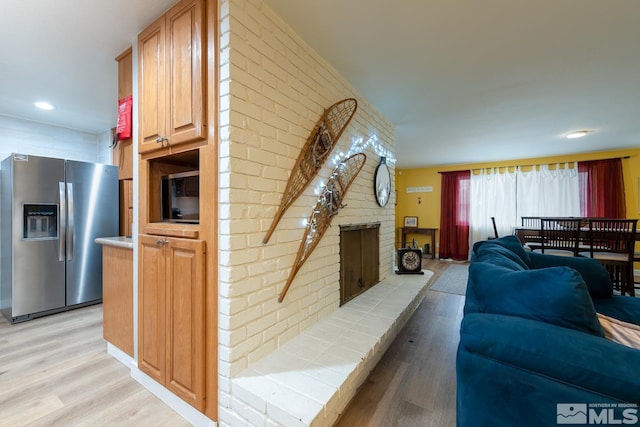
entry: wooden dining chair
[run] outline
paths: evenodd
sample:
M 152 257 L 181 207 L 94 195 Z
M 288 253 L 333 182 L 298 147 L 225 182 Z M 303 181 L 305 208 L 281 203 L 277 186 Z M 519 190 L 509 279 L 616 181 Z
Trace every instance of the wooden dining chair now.
M 499 238 L 499 236 L 496 223 L 495 217 L 491 217 L 491 220 L 494 233 L 494 238 L 497 239 Z
M 636 290 L 640 290 L 640 277 L 636 279 L 635 272 L 635 263 L 640 263 L 640 252 L 634 252 L 633 264 L 634 266 L 634 295 Z M 637 235 L 638 229 L 637 231 L 636 229 L 636 237 Z
M 540 232 L 541 228 L 541 217 L 521 217 L 521 222 L 522 228 L 520 231 L 519 236 L 524 247 L 532 251 L 540 250 L 541 246 L 541 236 Z
M 635 238 L 638 219 L 619 219 L 591 218 L 589 222 L 589 228 L 588 232 L 590 248 L 588 252 L 580 252 L 580 255 L 589 257 L 599 261 L 608 270 L 615 288 L 623 295 L 627 293 L 635 297 L 634 275 L 633 271 Z
M 545 217 L 540 219 L 541 226 L 540 233 L 541 239 L 539 252 L 547 254 L 563 256 L 578 256 L 580 238 L 580 228 L 581 218 L 567 218 L 563 217 L 555 218 L 549 218 Z

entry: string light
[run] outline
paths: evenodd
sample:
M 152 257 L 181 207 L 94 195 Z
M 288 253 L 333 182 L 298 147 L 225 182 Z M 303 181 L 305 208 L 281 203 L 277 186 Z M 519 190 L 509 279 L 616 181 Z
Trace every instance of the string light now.
M 344 160 L 355 154 L 364 152 L 370 148 L 374 153 L 380 157 L 385 157 L 387 164 L 395 164 L 396 160 L 392 152 L 379 142 L 377 135 L 374 134 L 365 141 L 362 136 L 353 137 L 351 145 L 346 153 L 340 150 L 336 154 L 332 156 L 330 162 L 334 168 L 339 166 Z M 331 216 L 335 215 L 343 206 L 334 207 L 332 201 L 331 194 L 333 189 L 327 189 L 324 181 L 320 180 L 314 189 L 314 193 L 317 197 L 316 203 L 321 205 L 326 204 L 332 214 Z M 310 230 L 309 241 L 316 232 L 315 218 L 310 221 L 305 218 L 303 226 L 305 227 L 309 226 Z M 334 178 L 339 174 L 333 171 L 329 179 Z M 313 214 L 320 214 L 322 211 L 313 209 Z M 324 194 L 328 192 L 328 201 Z
M 380 157 L 385 157 L 387 164 L 395 164 L 396 160 L 393 153 L 382 144 L 379 141 L 377 135 L 374 134 L 365 141 L 362 136 L 354 136 L 351 145 L 346 153 L 342 151 L 338 151 L 335 155 L 333 155 L 330 162 L 334 168 L 347 158 L 355 154 L 363 152 L 369 148 Z M 319 182 L 314 191 L 315 195 L 322 195 L 325 187 L 324 182 Z M 321 196 L 317 201 L 321 203 Z

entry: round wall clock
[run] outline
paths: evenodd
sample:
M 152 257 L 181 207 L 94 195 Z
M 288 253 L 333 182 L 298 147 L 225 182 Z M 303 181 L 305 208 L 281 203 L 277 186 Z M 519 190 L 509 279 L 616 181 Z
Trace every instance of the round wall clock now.
M 374 192 L 376 201 L 380 207 L 385 207 L 389 200 L 390 195 L 391 191 L 391 178 L 389 169 L 386 163 L 386 158 L 382 156 L 380 162 L 376 169 L 374 176 Z
M 421 249 L 416 249 L 405 248 L 401 249 L 398 249 L 398 270 L 395 272 L 398 274 L 425 274 L 422 270 L 422 253 Z

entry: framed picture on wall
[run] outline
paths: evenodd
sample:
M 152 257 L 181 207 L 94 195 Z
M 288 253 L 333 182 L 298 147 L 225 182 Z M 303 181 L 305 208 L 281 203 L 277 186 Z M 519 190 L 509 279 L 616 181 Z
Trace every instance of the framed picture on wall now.
M 404 227 L 417 227 L 418 225 L 418 217 L 414 216 L 405 216 L 404 219 Z

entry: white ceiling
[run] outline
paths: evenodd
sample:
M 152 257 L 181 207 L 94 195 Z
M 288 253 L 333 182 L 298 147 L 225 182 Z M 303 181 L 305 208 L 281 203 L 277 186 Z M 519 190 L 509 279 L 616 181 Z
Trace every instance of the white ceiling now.
M 398 167 L 405 168 L 588 152 L 640 146 L 640 0 L 404 0 L 393 2 L 386 0 L 265 0 L 292 28 L 342 74 L 366 98 L 396 125 Z M 3 24 L 0 28 L 0 113 L 96 132 L 104 131 L 115 124 L 116 82 L 116 56 L 129 45 L 137 33 L 176 0 L 2 0 Z M 567 141 L 562 135 L 574 129 L 592 129 L 594 133 L 580 140 Z M 58 107 L 52 112 L 35 112 L 31 103 L 45 98 Z
M 0 27 L 0 113 L 96 133 L 104 132 L 115 125 L 117 109 L 117 64 L 114 58 L 131 45 L 137 34 L 172 5 L 176 0 L 1 0 L 0 10 L 3 18 Z M 54 111 L 43 111 L 35 109 L 33 103 L 40 100 L 48 101 L 56 107 Z

